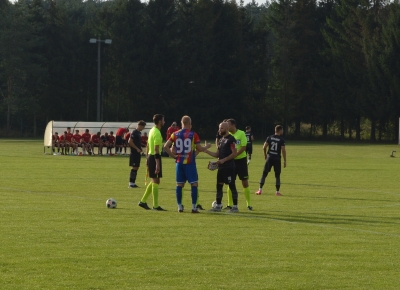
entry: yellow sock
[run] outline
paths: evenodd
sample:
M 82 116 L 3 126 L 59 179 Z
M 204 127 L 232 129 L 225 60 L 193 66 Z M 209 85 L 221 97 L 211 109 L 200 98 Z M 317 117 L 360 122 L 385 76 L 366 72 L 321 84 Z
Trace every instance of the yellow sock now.
M 152 190 L 152 182 L 150 182 L 146 188 L 145 192 L 141 200 L 141 202 L 145 203 Z
M 159 185 L 155 183 L 153 183 L 152 186 L 153 202 L 153 207 L 156 208 L 159 206 L 158 203 L 158 191 Z
M 244 193 L 247 205 L 247 206 L 251 206 L 251 196 L 249 187 L 245 188 L 244 189 Z
M 227 197 L 228 203 L 227 205 L 232 207 L 233 205 L 232 193 L 229 187 L 228 188 L 227 193 L 228 199 Z

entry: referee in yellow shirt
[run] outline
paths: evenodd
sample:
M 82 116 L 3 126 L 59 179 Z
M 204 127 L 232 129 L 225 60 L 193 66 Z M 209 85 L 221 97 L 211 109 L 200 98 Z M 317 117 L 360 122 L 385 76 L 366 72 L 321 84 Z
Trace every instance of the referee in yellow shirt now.
M 161 129 L 165 123 L 164 116 L 161 114 L 157 114 L 153 116 L 153 120 L 155 125 L 149 132 L 147 147 L 147 152 L 148 170 L 149 176 L 152 181 L 148 185 L 142 198 L 138 205 L 146 210 L 150 210 L 150 208 L 146 202 L 151 192 L 153 197 L 153 210 L 162 211 L 166 211 L 158 205 L 158 189 L 162 175 L 161 151 L 162 149 L 162 140 Z

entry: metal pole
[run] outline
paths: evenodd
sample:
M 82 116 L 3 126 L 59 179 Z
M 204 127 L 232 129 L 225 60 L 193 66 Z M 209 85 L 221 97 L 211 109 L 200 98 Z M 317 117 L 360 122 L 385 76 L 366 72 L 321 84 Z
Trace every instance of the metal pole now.
M 98 44 L 98 64 L 97 81 L 97 121 L 100 121 L 100 64 L 101 60 L 100 55 L 100 39 L 97 40 Z

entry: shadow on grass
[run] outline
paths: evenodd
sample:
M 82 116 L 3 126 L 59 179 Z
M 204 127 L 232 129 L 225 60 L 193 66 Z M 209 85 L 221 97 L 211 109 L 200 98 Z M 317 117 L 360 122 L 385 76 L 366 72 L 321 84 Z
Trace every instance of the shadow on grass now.
M 253 218 L 268 219 L 287 222 L 294 223 L 318 224 L 335 225 L 374 225 L 372 224 L 380 225 L 378 224 L 396 225 L 396 226 L 400 225 L 400 221 L 395 221 L 394 222 L 395 218 L 386 218 L 371 216 L 365 217 L 350 215 L 323 214 L 319 213 L 299 214 L 274 213 L 275 212 L 266 213 L 254 212 L 254 214 L 241 214 L 240 216 L 244 217 Z

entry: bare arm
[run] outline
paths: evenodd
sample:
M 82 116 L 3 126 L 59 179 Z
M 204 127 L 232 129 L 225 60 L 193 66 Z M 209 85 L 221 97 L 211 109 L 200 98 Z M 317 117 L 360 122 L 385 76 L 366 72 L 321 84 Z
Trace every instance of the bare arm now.
M 246 150 L 246 146 L 242 146 L 239 150 L 238 152 L 237 150 L 237 155 L 239 155 Z
M 266 160 L 267 156 L 267 152 L 268 144 L 266 141 L 263 146 L 264 157 Z
M 282 154 L 284 161 L 284 169 L 286 166 L 286 151 L 285 146 L 283 146 L 281 147 L 282 153 Z
M 178 157 L 171 151 L 172 144 L 172 141 L 170 140 L 168 140 L 164 145 L 164 149 L 168 154 L 170 157 L 174 158 Z
M 218 152 L 212 152 L 208 151 L 208 149 L 204 150 L 203 152 L 208 154 L 209 155 L 213 157 L 218 158 L 219 154 L 219 150 L 216 151 Z
M 129 139 L 128 143 L 130 147 L 135 149 L 139 154 L 142 150 L 137 147 L 134 143 L 132 139 L 133 138 L 129 138 Z
M 196 152 L 206 152 L 204 151 L 208 149 L 212 146 L 211 145 L 209 142 L 208 144 L 206 140 L 205 142 L 205 144 L 206 145 L 202 146 L 198 143 L 197 145 L 196 143 Z
M 160 171 L 160 160 L 161 159 L 157 158 L 155 159 L 156 163 L 155 173 L 158 174 Z M 159 155 L 160 153 L 160 147 L 159 145 L 155 145 L 155 155 Z

